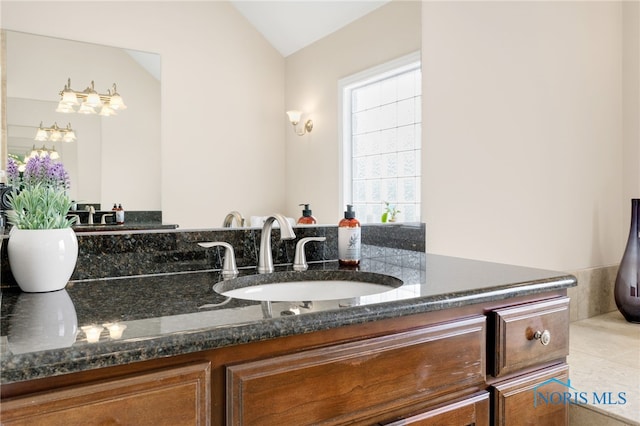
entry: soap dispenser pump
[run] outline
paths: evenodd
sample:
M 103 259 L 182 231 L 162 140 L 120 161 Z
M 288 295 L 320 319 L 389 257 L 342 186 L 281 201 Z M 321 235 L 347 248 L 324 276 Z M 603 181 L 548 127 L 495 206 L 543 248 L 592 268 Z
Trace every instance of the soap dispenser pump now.
M 352 205 L 347 205 L 347 209 L 344 213 L 344 219 L 341 220 L 338 225 L 338 254 L 339 264 L 345 266 L 356 266 L 360 264 L 361 250 L 361 227 L 360 223 L 355 217 L 355 212 Z
M 315 218 L 312 214 L 312 212 L 310 208 L 310 204 L 301 204 L 298 206 L 304 206 L 304 209 L 302 211 L 302 216 L 298 219 L 297 224 L 305 224 L 307 225 L 312 224 L 316 224 L 317 222 Z

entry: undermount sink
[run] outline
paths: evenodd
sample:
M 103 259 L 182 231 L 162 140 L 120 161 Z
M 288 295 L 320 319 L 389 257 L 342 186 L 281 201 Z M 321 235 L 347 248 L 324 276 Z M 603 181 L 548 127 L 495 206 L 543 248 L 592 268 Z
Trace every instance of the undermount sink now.
M 306 301 L 336 300 L 377 294 L 389 291 L 401 286 L 403 282 L 396 278 L 386 275 L 368 272 L 346 271 L 307 271 L 299 272 L 278 272 L 241 277 L 215 284 L 213 290 L 223 296 L 240 299 L 258 301 L 278 301 L 283 302 Z

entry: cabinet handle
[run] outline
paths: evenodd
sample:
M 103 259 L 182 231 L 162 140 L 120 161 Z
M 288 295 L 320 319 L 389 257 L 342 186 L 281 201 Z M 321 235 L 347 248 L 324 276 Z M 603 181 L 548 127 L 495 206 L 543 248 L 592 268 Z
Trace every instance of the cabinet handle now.
M 534 334 L 533 338 L 537 340 L 540 340 L 541 344 L 546 346 L 550 343 L 551 339 L 551 335 L 550 331 L 546 330 L 542 331 L 542 332 L 538 330 Z

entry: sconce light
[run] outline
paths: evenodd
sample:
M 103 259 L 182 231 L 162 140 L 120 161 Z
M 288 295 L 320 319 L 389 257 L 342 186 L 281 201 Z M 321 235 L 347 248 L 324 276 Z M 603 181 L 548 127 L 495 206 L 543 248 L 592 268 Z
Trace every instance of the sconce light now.
M 56 112 L 68 113 L 77 112 L 83 114 L 96 114 L 96 108 L 101 107 L 99 114 L 105 116 L 116 115 L 117 111 L 126 109 L 127 107 L 124 103 L 122 98 L 117 92 L 115 82 L 111 89 L 107 90 L 107 94 L 100 94 L 95 91 L 94 85 L 94 81 L 91 81 L 91 86 L 81 92 L 73 90 L 69 79 L 63 90 L 59 93 L 61 97 Z M 79 105 L 79 109 L 73 109 Z
M 303 136 L 306 132 L 311 132 L 313 128 L 313 124 L 312 120 L 308 119 L 304 124 L 302 131 L 298 131 L 296 126 L 297 126 L 301 119 L 302 113 L 303 112 L 295 110 L 291 110 L 286 112 L 290 121 L 294 128 L 294 132 L 299 136 Z
M 54 125 L 48 128 L 44 128 L 42 122 L 41 122 L 36 134 L 34 140 L 39 141 L 47 141 L 56 142 L 61 141 L 68 142 L 72 142 L 76 140 L 76 136 L 74 131 L 69 123 L 66 128 L 59 128 L 56 122 Z

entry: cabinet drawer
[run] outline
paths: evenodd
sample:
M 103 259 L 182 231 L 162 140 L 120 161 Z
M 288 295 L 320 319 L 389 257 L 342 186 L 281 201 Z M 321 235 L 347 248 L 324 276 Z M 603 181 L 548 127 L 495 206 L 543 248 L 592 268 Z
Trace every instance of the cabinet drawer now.
M 210 362 L 204 362 L 112 380 L 3 401 L 1 411 L 2 426 L 17 425 L 34 425 L 61 426 L 93 424 L 98 425 L 182 425 L 189 426 L 210 424 L 210 408 L 211 404 L 210 389 Z
M 550 300 L 501 309 L 494 311 L 495 340 L 493 354 L 493 375 L 497 377 L 537 364 L 564 358 L 568 355 L 569 341 L 569 298 L 564 297 Z
M 483 390 L 482 392 L 470 397 L 438 407 L 423 413 L 415 415 L 389 423 L 385 423 L 386 426 L 425 426 L 436 425 L 459 426 L 489 426 L 490 421 L 489 408 L 489 393 Z
M 315 424 L 339 424 L 362 419 L 377 418 L 396 409 L 459 390 L 482 386 L 484 382 L 486 320 L 484 315 L 450 323 L 444 323 L 401 333 L 301 352 L 227 367 L 227 425 L 291 424 L 300 425 Z
M 552 426 L 564 426 L 568 424 L 568 404 L 558 400 L 558 395 L 565 395 L 569 389 L 568 365 L 564 364 L 559 366 L 549 368 L 521 377 L 511 379 L 494 386 L 494 412 L 495 418 L 494 425 L 499 426 L 539 425 Z

